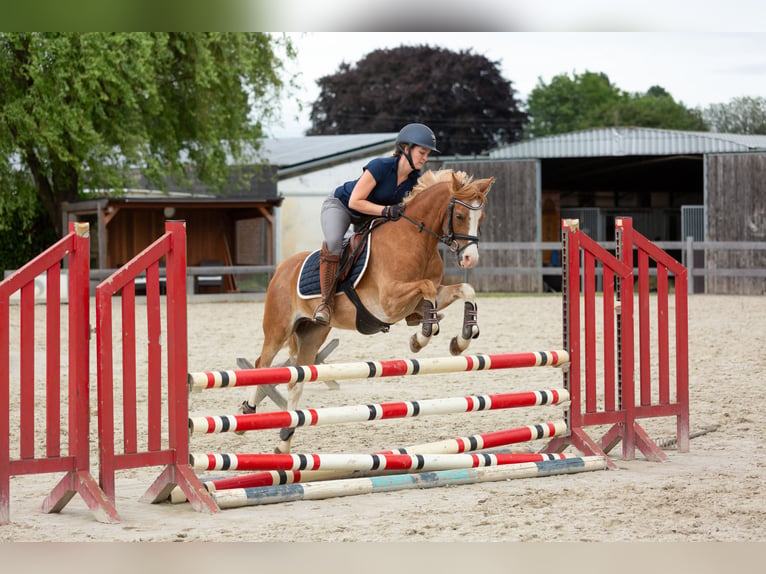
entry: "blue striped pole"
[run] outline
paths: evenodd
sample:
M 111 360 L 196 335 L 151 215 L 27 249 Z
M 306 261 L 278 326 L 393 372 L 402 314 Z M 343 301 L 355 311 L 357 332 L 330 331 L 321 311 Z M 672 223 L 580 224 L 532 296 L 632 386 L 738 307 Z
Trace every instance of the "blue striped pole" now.
M 456 469 L 409 474 L 405 474 L 333 480 L 321 482 L 299 483 L 272 486 L 225 490 L 211 493 L 221 509 L 270 504 L 302 500 L 314 500 L 379 492 L 387 492 L 410 489 L 421 489 L 445 486 L 567 474 L 607 469 L 605 457 L 597 456 L 588 456 L 502 466 Z

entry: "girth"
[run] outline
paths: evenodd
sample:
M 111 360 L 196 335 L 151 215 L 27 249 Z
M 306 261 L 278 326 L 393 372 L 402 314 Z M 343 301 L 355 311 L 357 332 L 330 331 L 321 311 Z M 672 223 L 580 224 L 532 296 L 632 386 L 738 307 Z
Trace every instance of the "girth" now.
M 386 219 L 380 219 L 376 218 L 366 225 L 359 231 L 351 235 L 342 255 L 340 268 L 338 274 L 338 291 L 342 291 L 354 305 L 356 309 L 356 330 L 362 334 L 369 335 L 381 332 L 388 332 L 391 325 L 380 320 L 365 307 L 354 288 L 353 281 L 348 278 L 349 273 L 360 256 L 369 240 L 369 235 L 373 229 L 387 221 Z

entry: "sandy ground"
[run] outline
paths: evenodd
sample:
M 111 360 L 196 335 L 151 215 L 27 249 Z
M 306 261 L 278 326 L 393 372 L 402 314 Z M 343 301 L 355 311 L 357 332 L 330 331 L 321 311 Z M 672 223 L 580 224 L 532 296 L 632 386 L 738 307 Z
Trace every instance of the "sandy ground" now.
M 621 542 L 763 542 L 766 538 L 766 455 L 760 448 L 766 422 L 761 402 L 766 365 L 766 297 L 696 296 L 689 299 L 691 430 L 718 429 L 691 440 L 691 453 L 680 453 L 672 446 L 666 448 L 668 463 L 649 463 L 639 452 L 635 461 L 622 461 L 620 445 L 611 453 L 620 470 L 355 496 L 232 509 L 211 515 L 197 513 L 187 504 L 144 504 L 138 500 L 162 469 L 158 467 L 118 472 L 117 502 L 120 524 L 99 524 L 77 495 L 58 515 L 41 513 L 41 502 L 61 477 L 53 474 L 11 477 L 11 524 L 0 527 L 0 542 L 64 541 L 163 542 L 171 541 L 240 542 Z M 369 452 L 561 418 L 561 407 L 542 407 L 298 429 L 292 452 Z M 553 367 L 382 379 L 343 381 L 336 391 L 321 383 L 306 384 L 302 406 L 321 407 L 561 387 L 561 372 Z M 260 350 L 262 303 L 258 300 L 235 301 L 200 297 L 189 299 L 189 371 L 235 368 L 237 356 L 253 360 Z M 473 354 L 558 349 L 562 344 L 561 298 L 555 295 L 481 298 L 478 303 L 481 335 L 468 350 Z M 341 343 L 327 362 L 409 358 L 408 338 L 413 329 L 401 323 L 388 333 L 365 337 L 351 332 L 332 331 Z M 194 435 L 191 440 L 192 452 L 271 452 L 276 440 L 276 430 L 245 434 Z M 208 390 L 190 395 L 191 414 L 233 414 L 248 392 L 245 388 Z M 460 308 L 448 309 L 440 335 L 419 356 L 447 357 L 449 337 L 458 329 Z M 652 438 L 674 436 L 675 422 L 671 418 L 646 421 L 645 427 Z M 93 440 L 92 466 L 97 477 L 97 445 Z M 95 405 L 95 367 L 91 402 Z M 95 339 L 90 362 L 95 365 Z M 11 424 L 12 441 L 19 431 Z M 264 410 L 277 408 L 267 400 Z M 697 557 L 706 555 L 698 545 Z

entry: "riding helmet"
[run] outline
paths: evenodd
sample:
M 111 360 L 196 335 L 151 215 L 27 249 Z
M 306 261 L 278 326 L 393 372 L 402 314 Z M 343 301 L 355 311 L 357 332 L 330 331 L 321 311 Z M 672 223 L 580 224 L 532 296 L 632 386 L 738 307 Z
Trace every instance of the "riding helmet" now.
M 400 131 L 397 137 L 396 143 L 399 150 L 404 144 L 417 145 L 429 149 L 438 153 L 440 151 L 436 147 L 436 139 L 432 130 L 426 125 L 419 123 L 412 123 L 403 127 Z

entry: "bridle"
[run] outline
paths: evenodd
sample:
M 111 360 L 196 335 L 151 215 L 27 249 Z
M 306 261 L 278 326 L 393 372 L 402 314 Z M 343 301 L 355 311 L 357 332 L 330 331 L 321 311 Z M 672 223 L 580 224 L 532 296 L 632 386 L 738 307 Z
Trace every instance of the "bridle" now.
M 432 230 L 425 226 L 424 222 L 418 222 L 405 214 L 401 216 L 419 228 L 419 232 L 426 231 L 436 238 L 440 242 L 448 247 L 456 255 L 459 260 L 462 253 L 465 249 L 474 244 L 478 245 L 479 235 L 458 234 L 454 232 L 453 223 L 453 217 L 454 207 L 456 203 L 461 205 L 472 211 L 481 210 L 484 206 L 484 201 L 475 206 L 458 199 L 452 196 L 449 206 L 442 219 L 441 224 L 443 235 L 439 235 Z M 466 240 L 465 244 L 460 246 L 459 240 Z M 444 222 L 447 217 L 447 227 L 446 232 Z

